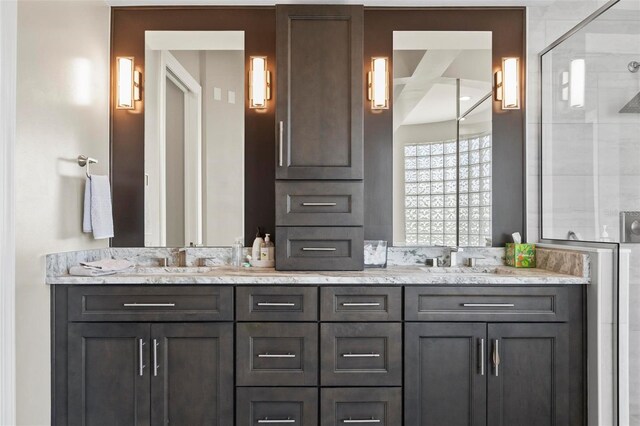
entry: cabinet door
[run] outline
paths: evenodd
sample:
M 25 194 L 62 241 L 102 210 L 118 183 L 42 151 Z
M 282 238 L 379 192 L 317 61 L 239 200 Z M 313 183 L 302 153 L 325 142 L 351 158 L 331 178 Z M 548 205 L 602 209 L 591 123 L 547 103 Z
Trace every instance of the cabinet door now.
M 233 324 L 194 323 L 188 324 L 153 324 L 151 328 L 151 364 L 150 372 L 152 376 L 152 409 L 151 414 L 152 424 L 157 426 L 170 424 L 195 426 L 230 425 L 233 421 Z
M 69 323 L 68 328 L 68 425 L 114 426 L 141 426 L 150 424 L 150 374 L 149 367 L 150 361 L 149 325 L 136 323 L 123 324 L 119 323 L 104 324 L 92 323 Z
M 568 424 L 569 401 L 568 396 L 568 332 L 566 324 L 539 323 L 540 324 L 489 324 L 488 331 L 491 352 L 489 356 L 491 367 L 490 375 L 488 379 L 488 423 L 492 426 L 504 425 L 543 426 Z
M 278 149 L 276 175 L 277 179 L 363 179 L 363 6 L 295 5 L 277 8 L 277 109 L 276 113 Z
M 405 328 L 405 426 L 441 426 L 486 425 L 486 359 L 486 323 L 406 323 Z

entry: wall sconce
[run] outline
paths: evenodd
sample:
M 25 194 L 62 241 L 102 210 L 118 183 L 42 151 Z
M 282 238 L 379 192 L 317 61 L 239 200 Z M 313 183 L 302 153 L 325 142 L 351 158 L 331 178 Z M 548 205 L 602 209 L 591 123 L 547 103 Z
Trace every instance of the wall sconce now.
M 267 69 L 267 58 L 263 56 L 251 56 L 250 59 L 249 86 L 249 94 L 250 108 L 255 109 L 263 109 L 267 107 L 267 100 L 271 99 L 271 78 L 270 73 Z
M 372 57 L 371 71 L 368 74 L 368 98 L 371 102 L 371 110 L 389 109 L 389 83 L 388 58 L 384 57 Z
M 569 81 L 569 98 L 571 107 L 580 108 L 584 107 L 585 101 L 585 59 L 576 59 L 571 61 Z
M 135 109 L 134 101 L 141 101 L 141 73 L 134 69 L 134 57 L 116 57 L 117 94 L 116 109 Z
M 502 59 L 502 70 L 495 72 L 495 99 L 502 102 L 502 110 L 513 110 L 520 109 L 520 83 L 519 58 L 512 57 Z

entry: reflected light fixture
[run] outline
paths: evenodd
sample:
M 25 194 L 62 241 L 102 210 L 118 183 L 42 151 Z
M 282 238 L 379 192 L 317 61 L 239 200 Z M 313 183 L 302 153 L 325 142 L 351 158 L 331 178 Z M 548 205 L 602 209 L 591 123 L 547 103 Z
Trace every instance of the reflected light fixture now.
M 255 109 L 263 109 L 267 107 L 267 102 L 271 97 L 271 80 L 270 73 L 267 69 L 267 58 L 264 56 L 251 56 L 250 59 L 249 86 L 249 96 L 250 108 Z
M 141 101 L 141 73 L 134 68 L 134 57 L 117 57 L 116 62 L 117 92 L 116 109 L 135 109 L 135 101 Z
M 519 58 L 515 57 L 510 57 L 502 59 L 502 69 L 495 73 L 495 99 L 502 102 L 502 110 L 513 110 L 520 109 L 520 81 Z
M 584 107 L 585 101 L 585 59 L 575 59 L 571 61 L 570 70 L 570 78 L 569 76 L 570 84 L 569 91 L 570 95 L 569 97 L 571 107 L 580 108 Z
M 388 58 L 384 57 L 373 57 L 371 63 L 371 70 L 368 74 L 367 78 L 368 88 L 368 98 L 371 102 L 371 110 L 389 109 L 389 83 Z

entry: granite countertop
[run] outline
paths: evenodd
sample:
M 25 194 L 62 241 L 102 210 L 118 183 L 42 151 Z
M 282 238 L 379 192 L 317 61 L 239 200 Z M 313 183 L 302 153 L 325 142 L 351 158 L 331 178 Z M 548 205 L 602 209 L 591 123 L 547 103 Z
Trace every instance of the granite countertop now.
M 229 266 L 209 267 L 144 267 L 138 266 L 132 270 L 114 275 L 95 277 L 81 277 L 64 274 L 47 276 L 46 284 L 236 284 L 369 284 L 466 285 L 482 284 L 493 285 L 512 285 L 529 284 L 548 285 L 589 284 L 589 278 L 555 272 L 543 269 L 517 269 L 504 266 L 490 266 L 470 268 L 428 268 L 417 266 L 392 266 L 385 269 L 367 269 L 363 271 L 347 272 L 294 272 L 276 271 L 270 268 L 245 268 L 237 269 Z

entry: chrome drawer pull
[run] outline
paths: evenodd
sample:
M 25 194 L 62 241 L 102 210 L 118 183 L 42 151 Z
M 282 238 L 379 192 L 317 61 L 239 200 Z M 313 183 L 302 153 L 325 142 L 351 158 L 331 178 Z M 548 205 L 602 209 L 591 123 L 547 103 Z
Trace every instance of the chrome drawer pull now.
M 463 303 L 463 307 L 513 307 L 516 306 L 512 303 Z
M 493 357 L 492 355 L 493 360 L 495 376 L 498 377 L 499 375 L 499 367 L 501 360 L 500 361 L 499 346 L 499 340 L 495 339 L 494 343 L 493 352 Z
M 262 424 L 282 424 L 287 423 L 285 424 L 296 423 L 295 419 L 289 419 L 291 418 L 283 419 L 270 419 L 265 417 L 264 419 L 258 419 L 257 423 Z
M 124 303 L 123 306 L 126 307 L 174 307 L 177 305 L 174 303 Z
M 302 251 L 336 251 L 337 249 L 333 247 L 304 247 L 303 246 Z
M 154 365 L 154 374 L 153 372 L 154 377 L 158 375 L 158 367 L 159 369 L 158 360 L 158 353 L 157 351 L 159 344 L 157 341 L 157 339 L 153 339 L 153 355 L 154 361 L 153 359 Z
M 480 351 L 479 363 L 480 375 L 484 377 L 485 371 L 485 353 L 484 342 L 484 338 L 479 339 L 479 353 Z
M 334 202 L 304 202 L 303 201 L 302 206 L 335 206 L 338 204 Z
M 376 353 L 360 353 L 362 354 L 355 353 L 357 354 L 350 353 L 346 353 L 341 355 L 343 356 L 341 357 L 350 358 L 369 358 L 380 357 L 380 354 Z
M 291 307 L 295 306 L 295 303 L 283 302 L 259 302 L 258 301 L 257 306 L 284 306 Z
M 139 360 L 139 376 L 143 376 L 144 374 L 144 369 L 146 366 L 144 363 L 144 358 L 143 347 L 145 343 L 143 339 L 139 339 L 138 353 L 139 357 L 138 362 Z
M 359 424 L 366 423 L 381 423 L 381 419 L 376 419 L 372 417 L 373 418 L 367 419 L 350 419 L 352 418 L 347 419 L 343 419 L 342 422 L 351 424 L 352 423 L 361 423 Z
M 263 354 L 257 354 L 258 358 L 295 358 L 296 356 L 297 355 L 289 353 L 285 354 L 275 354 L 265 353 Z
M 374 306 L 378 306 L 382 305 L 380 303 L 372 302 L 346 302 L 341 304 L 343 305 L 341 306 L 350 307 L 361 307 Z

